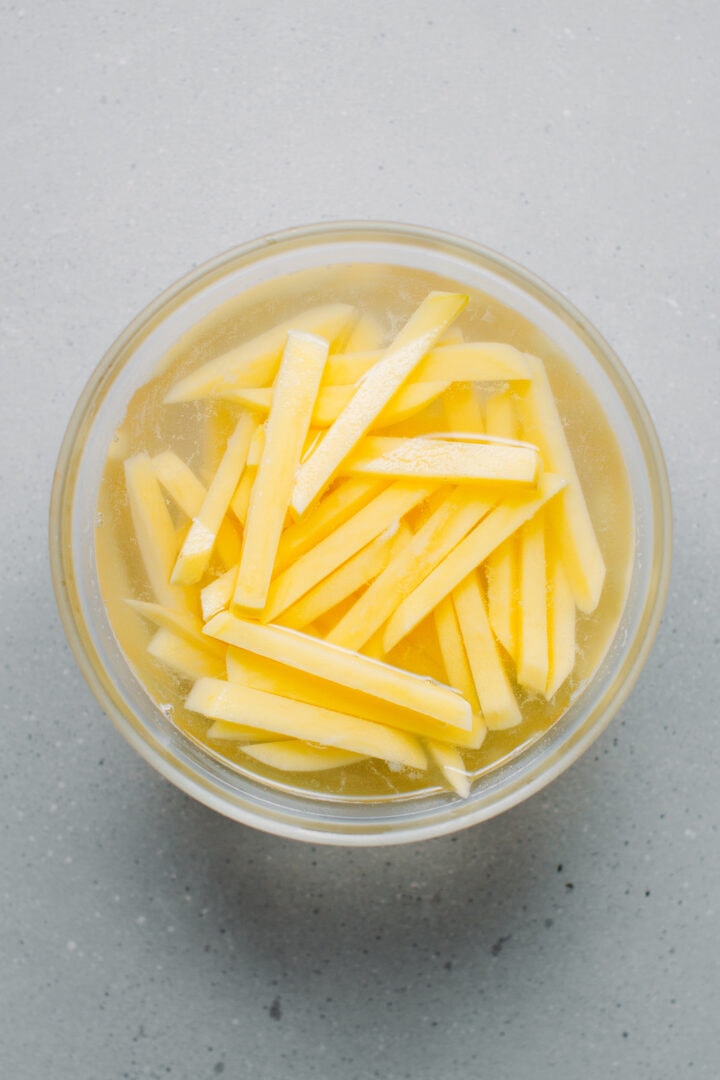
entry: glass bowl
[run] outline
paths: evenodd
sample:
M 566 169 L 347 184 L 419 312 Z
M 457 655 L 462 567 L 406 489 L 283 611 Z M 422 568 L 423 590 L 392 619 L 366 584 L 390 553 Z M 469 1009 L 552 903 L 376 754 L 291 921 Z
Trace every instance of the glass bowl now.
M 64 628 L 80 668 L 103 710 L 142 757 L 183 791 L 234 820 L 278 835 L 322 843 L 376 845 L 415 841 L 457 831 L 498 814 L 538 791 L 576 760 L 602 732 L 629 693 L 649 653 L 659 624 L 668 584 L 671 553 L 671 509 L 665 463 L 650 417 L 628 374 L 607 343 L 574 307 L 538 278 L 502 256 L 469 241 L 422 228 L 381 223 L 326 223 L 271 235 L 233 249 L 190 273 L 147 307 L 110 348 L 91 377 L 74 410 L 59 455 L 50 510 L 50 553 L 54 587 Z M 241 292 L 282 275 L 341 263 L 373 263 L 417 268 L 481 291 L 524 316 L 570 363 L 589 386 L 612 427 L 626 466 L 631 500 L 631 563 L 620 618 L 600 663 L 561 717 L 543 734 L 480 775 L 466 800 L 434 787 L 412 797 L 343 798 L 309 794 L 238 770 L 183 733 L 148 695 L 128 664 L 111 628 L 100 591 L 94 539 L 99 484 L 109 444 L 133 393 L 153 375 L 169 347 L 209 312 Z

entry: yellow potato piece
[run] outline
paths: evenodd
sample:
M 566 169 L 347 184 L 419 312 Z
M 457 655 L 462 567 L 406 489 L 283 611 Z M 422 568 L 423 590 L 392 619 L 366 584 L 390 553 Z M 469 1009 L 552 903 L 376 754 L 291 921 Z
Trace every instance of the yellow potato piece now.
M 451 483 L 476 483 L 536 486 L 539 478 L 540 458 L 537 449 L 526 444 L 512 445 L 502 441 L 465 442 L 435 437 L 394 438 L 368 436 L 360 441 L 357 448 L 340 467 L 340 473 L 428 479 Z
M 576 611 L 574 598 L 564 568 L 562 558 L 557 545 L 551 541 L 547 546 L 549 672 L 545 694 L 548 699 L 552 698 L 572 672 L 576 658 Z
M 327 636 L 327 641 L 353 649 L 358 649 L 384 624 L 401 602 L 493 507 L 493 501 L 462 489 L 451 489 L 443 501 L 405 547 L 390 563 L 361 596 Z
M 126 603 L 134 610 L 158 627 L 164 628 L 179 636 L 197 649 L 218 657 L 224 662 L 227 650 L 216 640 L 204 634 L 202 621 L 189 610 L 180 610 L 166 607 L 156 603 L 127 599 Z
M 199 581 L 207 570 L 220 528 L 245 465 L 255 422 L 247 412 L 240 417 L 235 429 L 229 439 L 219 466 L 211 482 L 200 510 L 194 518 L 179 554 L 172 573 L 171 582 L 178 584 L 191 585 Z
M 124 468 L 127 496 L 137 543 L 149 583 L 158 602 L 169 607 L 183 608 L 186 602 L 184 592 L 170 583 L 170 577 L 177 553 L 177 540 L 174 526 L 149 456 L 145 451 L 125 460 Z
M 192 519 L 200 512 L 207 493 L 205 487 L 190 467 L 171 450 L 166 450 L 155 456 L 152 460 L 153 469 L 157 478 L 185 515 Z M 227 518 L 222 521 L 218 530 L 216 544 L 217 550 L 223 563 L 228 566 L 239 559 L 241 541 L 235 528 Z
M 467 304 L 469 297 L 459 294 L 433 292 L 426 298 L 382 357 L 364 377 L 349 402 L 313 453 L 302 465 L 296 478 L 291 501 L 294 510 L 299 516 L 323 492 L 340 465 L 402 385 L 420 360 Z
M 460 728 L 469 729 L 472 721 L 469 704 L 456 692 L 446 686 L 328 643 L 300 632 L 275 625 L 268 626 L 240 619 L 223 612 L 213 617 L 204 629 L 205 633 L 217 639 L 272 659 L 279 657 L 289 666 L 380 698 Z
M 462 798 L 467 798 L 470 793 L 470 781 L 461 754 L 456 748 L 443 743 L 439 743 L 432 740 L 427 740 L 426 745 L 432 757 L 435 761 L 450 787 Z
M 202 678 L 195 683 L 186 701 L 187 708 L 210 718 L 243 724 L 296 738 L 353 751 L 358 754 L 376 757 L 415 769 L 425 769 L 427 759 L 418 741 L 412 736 L 375 723 L 332 710 L 216 679 Z
M 286 626 L 300 630 L 310 624 L 377 577 L 387 566 L 395 546 L 396 536 L 399 530 L 391 527 L 326 577 L 283 613 L 281 621 Z M 404 534 L 406 542 L 411 535 L 408 529 Z
M 605 565 L 555 400 L 544 366 L 538 358 L 528 355 L 526 359 L 531 369 L 532 379 L 518 395 L 518 404 L 522 419 L 524 436 L 538 446 L 546 468 L 567 478 L 567 486 L 554 508 L 553 515 L 556 521 L 556 531 L 562 550 L 564 564 L 578 608 L 585 613 L 591 613 L 598 604 L 605 577 Z
M 439 646 L 449 684 L 459 691 L 470 703 L 473 715 L 472 739 L 463 744 L 472 749 L 478 749 L 484 741 L 487 732 L 461 632 L 452 600 L 450 596 L 443 599 L 435 609 L 433 613 Z
M 357 513 L 285 570 L 272 582 L 262 619 L 267 622 L 273 621 L 278 615 L 308 592 L 311 588 L 377 536 L 396 523 L 411 509 L 432 493 L 432 487 L 398 480 L 360 509 Z
M 471 572 L 453 591 L 452 598 L 485 722 L 489 730 L 497 730 L 516 726 L 522 719 L 521 712 L 503 665 L 489 623 L 484 599 L 476 572 Z
M 287 739 L 282 741 L 261 743 L 246 747 L 243 752 L 254 759 L 281 771 L 304 772 L 315 772 L 344 767 L 366 759 L 367 755 L 333 747 L 316 746 L 300 740 Z
M 203 620 L 207 621 L 216 613 L 229 607 L 235 587 L 239 566 L 239 561 L 203 588 L 200 593 L 201 608 Z
M 484 382 L 526 380 L 530 378 L 530 371 L 523 354 L 513 346 L 500 343 L 445 343 L 447 333 L 440 343 L 430 350 L 420 362 L 409 378 L 413 384 L 432 382 Z M 328 387 L 354 385 L 382 358 L 382 351 L 373 351 L 330 355 L 324 378 L 324 385 Z
M 253 486 L 257 471 L 256 467 L 248 465 L 245 469 L 242 475 L 230 502 L 230 508 L 240 523 L 245 527 Z
M 364 692 L 354 690 L 321 677 L 310 674 L 274 660 L 230 647 L 227 656 L 227 674 L 229 681 L 260 690 L 282 695 L 312 705 L 316 705 L 352 715 L 421 736 L 464 746 L 475 746 L 472 732 L 453 726 Z
M 180 635 L 165 628 L 159 628 L 148 645 L 148 653 L 180 675 L 193 680 L 204 676 L 213 677 L 222 677 L 225 672 L 225 661 L 212 651 L 191 643 Z
M 249 725 L 221 720 L 215 720 L 206 733 L 207 738 L 221 742 L 230 742 L 241 745 L 244 750 L 246 744 L 266 743 L 268 739 L 268 729 L 255 727 Z M 273 733 L 273 740 L 282 741 L 291 738 L 277 733 Z
M 252 489 L 246 522 L 241 560 L 232 603 L 238 608 L 259 611 L 265 606 L 277 550 L 302 449 L 310 424 L 310 419 L 328 353 L 328 341 L 316 336 L 292 331 L 287 338 L 287 342 L 274 388 L 273 404 L 267 424 L 262 455 Z
M 316 506 L 300 519 L 287 526 L 281 537 L 276 558 L 275 571 L 280 573 L 342 525 L 373 499 L 387 486 L 385 482 L 370 478 L 352 478 L 339 481 L 322 499 Z
M 443 408 L 449 429 L 454 432 L 481 433 L 484 429 L 484 425 L 481 404 L 474 385 L 469 382 L 454 382 L 449 388 L 443 400 Z
M 516 660 L 516 627 L 518 575 L 516 537 L 511 537 L 489 555 L 485 565 L 488 587 L 487 595 L 489 620 L 495 636 L 513 660 Z M 504 391 L 491 395 L 486 402 L 486 429 L 488 434 L 516 441 L 520 434 L 517 414 L 510 391 Z
M 518 683 L 530 690 L 545 694 L 548 678 L 547 579 L 545 549 L 545 516 L 541 513 L 527 523 L 520 532 L 519 543 L 518 645 L 516 666 Z
M 358 316 L 356 308 L 346 304 L 329 304 L 304 311 L 281 323 L 250 341 L 209 362 L 183 378 L 172 387 L 165 399 L 166 403 L 189 401 L 201 398 L 222 396 L 228 390 L 245 387 L 270 386 L 276 376 L 289 331 L 298 331 L 320 336 L 332 343 L 346 338 Z
M 537 512 L 543 506 L 563 489 L 566 481 L 547 472 L 541 479 L 537 492 L 526 497 L 516 496 L 505 499 L 473 529 L 400 605 L 388 623 L 384 635 L 384 649 L 388 652 L 410 631 L 477 566 L 494 550 Z

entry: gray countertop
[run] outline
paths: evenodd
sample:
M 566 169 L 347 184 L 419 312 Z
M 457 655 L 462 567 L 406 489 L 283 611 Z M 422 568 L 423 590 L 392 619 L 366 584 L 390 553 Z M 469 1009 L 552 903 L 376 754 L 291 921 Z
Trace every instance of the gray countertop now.
M 718 955 L 718 475 L 719 337 L 718 132 L 720 8 L 712 0 L 538 4 L 329 2 L 90 4 L 38 2 L 1 9 L 2 223 L 1 447 L 3 696 L 0 1047 L 4 1076 L 19 1080 L 253 1077 L 414 1078 L 489 1076 L 494 1080 L 716 1077 L 720 1074 Z M 47 501 L 58 447 L 76 397 L 105 349 L 136 312 L 188 269 L 236 243 L 291 225 L 343 218 L 375 218 L 416 223 L 466 235 L 521 262 L 565 293 L 613 343 L 647 401 L 666 452 L 674 499 L 676 557 L 665 619 L 645 672 L 617 718 L 584 758 L 542 793 L 491 823 L 422 845 L 362 851 L 307 846 L 252 832 L 190 800 L 146 766 L 113 729 L 91 697 L 65 643 L 51 591 L 46 551 Z

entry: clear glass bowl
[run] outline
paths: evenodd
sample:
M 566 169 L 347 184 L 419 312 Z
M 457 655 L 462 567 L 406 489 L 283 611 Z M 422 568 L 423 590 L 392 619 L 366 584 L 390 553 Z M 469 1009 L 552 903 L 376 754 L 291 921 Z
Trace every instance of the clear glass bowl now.
M 59 455 L 50 511 L 50 556 L 57 601 L 67 637 L 86 680 L 105 712 L 134 748 L 165 777 L 201 802 L 238 821 L 276 834 L 309 841 L 353 845 L 374 845 L 416 841 L 452 832 L 488 819 L 527 798 L 561 773 L 591 745 L 627 697 L 651 649 L 666 597 L 671 557 L 671 508 L 665 464 L 651 420 L 631 379 L 607 343 L 572 305 L 528 271 L 477 244 L 430 230 L 392 224 L 348 222 L 317 225 L 268 236 L 233 249 L 190 273 L 146 308 L 109 349 L 89 381 L 73 413 Z M 343 800 L 298 793 L 240 773 L 183 734 L 151 700 L 133 674 L 112 632 L 100 592 L 93 544 L 98 489 L 108 445 L 133 392 L 150 377 L 169 346 L 217 305 L 257 284 L 300 270 L 347 262 L 396 264 L 431 271 L 487 293 L 530 320 L 555 344 L 587 382 L 608 417 L 625 460 L 631 489 L 635 551 L 623 616 L 598 669 L 562 717 L 536 742 L 482 775 L 466 800 L 438 790 L 416 797 Z

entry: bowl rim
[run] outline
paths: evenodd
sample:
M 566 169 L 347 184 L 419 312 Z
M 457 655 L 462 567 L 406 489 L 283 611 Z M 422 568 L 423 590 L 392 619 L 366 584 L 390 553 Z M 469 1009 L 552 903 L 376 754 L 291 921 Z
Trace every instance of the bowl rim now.
M 77 664 L 95 698 L 121 734 L 150 765 L 187 794 L 232 819 L 276 835 L 315 843 L 367 846 L 412 842 L 456 832 L 501 813 L 538 792 L 575 762 L 603 732 L 629 696 L 650 653 L 660 625 L 669 585 L 672 550 L 672 511 L 667 468 L 658 436 L 649 412 L 628 371 L 607 341 L 571 301 L 533 272 L 499 252 L 468 239 L 428 227 L 385 221 L 342 220 L 292 227 L 239 244 L 197 266 L 169 286 L 139 312 L 111 344 L 93 370 L 74 406 L 58 454 L 50 499 L 49 542 L 51 578 L 62 625 Z M 652 574 L 643 599 L 641 624 L 605 695 L 608 700 L 530 770 L 518 769 L 499 797 L 449 801 L 442 810 L 415 823 L 362 824 L 358 827 L 303 823 L 280 812 L 261 812 L 229 798 L 227 791 L 202 779 L 191 766 L 167 753 L 143 726 L 143 735 L 130 721 L 127 709 L 108 672 L 90 654 L 92 638 L 83 615 L 72 558 L 72 505 L 81 456 L 75 452 L 85 429 L 90 426 L 89 408 L 155 327 L 192 295 L 248 260 L 260 262 L 265 254 L 283 247 L 344 240 L 367 241 L 378 239 L 434 249 L 440 248 L 490 268 L 548 308 L 589 347 L 618 394 L 641 446 L 652 503 Z

